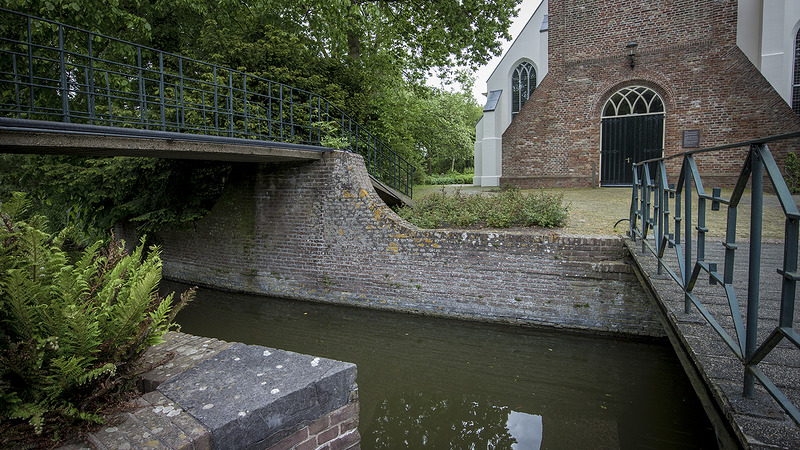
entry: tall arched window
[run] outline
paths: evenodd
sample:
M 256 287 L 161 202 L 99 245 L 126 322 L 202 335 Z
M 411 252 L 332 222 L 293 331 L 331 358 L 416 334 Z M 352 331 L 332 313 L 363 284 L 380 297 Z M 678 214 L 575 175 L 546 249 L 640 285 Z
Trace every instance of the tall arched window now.
M 795 52 L 793 84 L 792 105 L 793 110 L 800 116 L 800 30 L 798 30 L 795 41 Z
M 523 61 L 515 68 L 511 78 L 512 90 L 512 120 L 519 112 L 536 87 L 536 73 L 533 65 L 529 62 Z

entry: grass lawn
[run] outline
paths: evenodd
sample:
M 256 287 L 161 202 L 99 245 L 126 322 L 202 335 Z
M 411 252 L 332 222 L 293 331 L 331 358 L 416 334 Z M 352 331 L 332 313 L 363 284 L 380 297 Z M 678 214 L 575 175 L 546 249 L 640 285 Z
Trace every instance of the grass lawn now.
M 557 230 L 564 234 L 599 235 L 613 235 L 625 232 L 628 226 L 627 220 L 619 223 L 614 229 L 614 224 L 620 220 L 628 218 L 631 198 L 631 188 L 579 188 L 545 189 L 546 193 L 562 195 L 564 203 L 569 207 L 568 225 Z M 784 216 L 776 195 L 764 194 L 763 239 L 770 240 L 782 240 L 784 235 Z M 475 187 L 470 185 L 428 186 L 414 186 L 414 198 L 418 199 L 439 191 L 454 192 L 459 188 L 463 194 L 490 195 L 494 192 L 499 192 L 498 188 Z M 708 236 L 714 238 L 723 238 L 726 230 L 727 208 L 722 204 L 719 211 L 711 211 L 709 201 L 706 210 L 706 226 L 709 230 Z M 738 210 L 737 240 L 749 240 L 750 191 L 744 194 Z M 693 222 L 696 226 L 696 215 L 697 199 L 695 195 L 692 202 L 694 207 Z M 722 198 L 730 197 L 732 190 L 722 190 Z M 794 195 L 795 203 L 800 203 L 800 196 Z M 674 199 L 670 199 L 670 207 L 674 209 Z

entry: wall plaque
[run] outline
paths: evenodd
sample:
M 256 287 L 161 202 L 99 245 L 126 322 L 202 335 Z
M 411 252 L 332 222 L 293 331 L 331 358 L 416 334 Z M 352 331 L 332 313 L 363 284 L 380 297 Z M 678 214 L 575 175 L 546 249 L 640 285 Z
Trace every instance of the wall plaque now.
M 682 148 L 700 148 L 700 130 L 684 130 L 683 133 Z

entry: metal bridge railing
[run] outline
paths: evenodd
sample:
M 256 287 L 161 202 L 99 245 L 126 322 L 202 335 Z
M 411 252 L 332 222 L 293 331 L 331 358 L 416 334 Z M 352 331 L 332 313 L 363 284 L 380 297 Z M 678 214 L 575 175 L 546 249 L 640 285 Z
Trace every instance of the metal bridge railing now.
M 233 137 L 328 147 L 343 147 L 364 157 L 369 174 L 406 196 L 412 196 L 414 167 L 337 107 L 317 94 L 220 66 L 165 52 L 21 13 L 0 8 L 0 116 L 41 120 Z
M 800 348 L 800 336 L 793 326 L 797 282 L 800 277 L 798 270 L 798 223 L 800 215 L 784 179 L 767 145 L 771 142 L 800 137 L 799 132 L 747 142 L 686 152 L 668 157 L 648 160 L 635 164 L 633 168 L 634 181 L 630 214 L 630 237 L 641 240 L 643 252 L 650 251 L 658 260 L 658 274 L 666 271 L 684 291 L 684 312 L 689 313 L 693 305 L 718 334 L 744 366 L 744 396 L 752 397 L 756 379 L 792 418 L 800 425 L 800 411 L 763 371 L 759 365 L 781 341 L 786 341 L 796 348 Z M 782 267 L 777 270 L 781 285 L 780 312 L 777 325 L 758 318 L 759 308 L 763 199 L 765 171 L 771 181 L 785 216 L 784 258 Z M 695 159 L 697 154 L 737 148 L 750 147 L 731 198 L 722 198 L 720 188 L 714 188 L 710 194 L 704 188 Z M 737 208 L 749 181 L 751 192 L 750 237 L 749 243 L 747 305 L 745 320 L 742 316 L 734 287 L 734 262 L 737 248 L 736 239 Z M 720 204 L 728 205 L 724 251 L 723 274 L 718 273 L 717 264 L 706 260 L 705 250 L 706 232 L 706 207 L 710 200 L 712 210 L 718 210 Z M 731 336 L 704 305 L 693 290 L 702 272 L 708 274 L 711 285 L 718 284 L 723 289 L 730 309 L 735 337 Z M 675 158 L 683 158 L 677 184 L 669 183 L 665 161 Z M 675 249 L 673 257 L 680 273 L 676 273 L 667 266 L 667 248 Z M 771 331 L 768 338 L 758 343 L 757 332 L 759 326 L 769 326 Z M 696 226 L 692 224 L 693 198 L 697 200 Z M 674 198 L 674 212 L 670 210 L 670 198 Z M 696 231 L 696 253 L 692 246 Z

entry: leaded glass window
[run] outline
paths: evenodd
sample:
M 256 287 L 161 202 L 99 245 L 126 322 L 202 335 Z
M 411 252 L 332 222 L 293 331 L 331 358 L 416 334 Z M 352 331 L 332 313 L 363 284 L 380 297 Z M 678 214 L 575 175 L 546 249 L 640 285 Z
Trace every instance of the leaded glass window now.
M 603 110 L 603 117 L 609 117 L 660 113 L 664 113 L 664 107 L 662 99 L 656 92 L 649 88 L 642 86 L 629 86 L 621 89 L 611 96 L 607 102 Z
M 800 116 L 800 30 L 798 30 L 795 41 L 795 51 L 794 70 L 793 79 L 792 108 Z
M 536 87 L 536 73 L 532 63 L 524 61 L 517 66 L 513 72 L 511 81 L 512 87 L 512 120 L 519 112 Z

